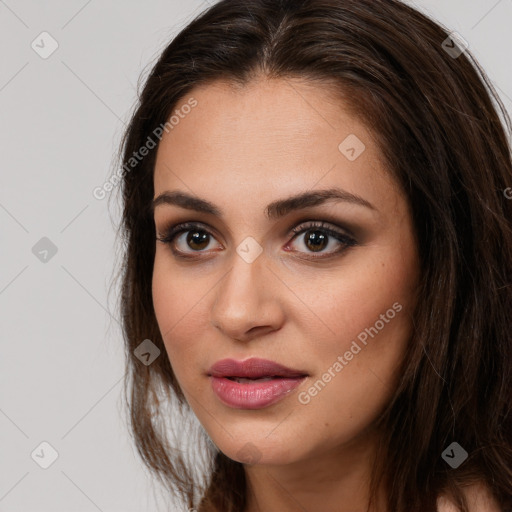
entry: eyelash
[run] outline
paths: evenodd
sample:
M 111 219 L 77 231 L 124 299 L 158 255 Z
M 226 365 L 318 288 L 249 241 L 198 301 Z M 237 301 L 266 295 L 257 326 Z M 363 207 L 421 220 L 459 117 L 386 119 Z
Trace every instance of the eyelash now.
M 327 223 L 316 221 L 308 221 L 300 224 L 290 231 L 294 234 L 292 240 L 298 238 L 300 234 L 315 230 L 320 231 L 327 235 L 332 237 L 342 244 L 341 248 L 327 254 L 329 256 L 317 256 L 309 257 L 309 259 L 326 259 L 345 251 L 348 248 L 358 244 L 355 240 L 337 229 L 329 228 Z M 175 238 L 182 233 L 190 231 L 197 231 L 206 233 L 213 237 L 211 233 L 200 224 L 191 222 L 186 222 L 167 228 L 164 235 L 159 234 L 156 239 L 171 246 L 171 249 L 175 256 L 184 259 L 197 259 L 197 256 L 191 256 L 187 253 L 174 249 L 173 244 Z M 193 251 L 198 254 L 204 251 Z M 313 251 L 311 254 L 315 254 Z

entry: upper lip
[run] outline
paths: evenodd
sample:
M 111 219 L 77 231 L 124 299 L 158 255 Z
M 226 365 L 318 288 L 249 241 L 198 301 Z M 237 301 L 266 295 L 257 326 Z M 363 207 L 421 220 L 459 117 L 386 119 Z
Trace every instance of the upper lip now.
M 280 364 L 269 360 L 257 358 L 252 358 L 244 361 L 239 361 L 232 359 L 225 359 L 217 361 L 208 371 L 208 376 L 219 377 L 258 378 L 275 376 L 292 378 L 303 377 L 308 374 L 303 371 L 291 369 Z

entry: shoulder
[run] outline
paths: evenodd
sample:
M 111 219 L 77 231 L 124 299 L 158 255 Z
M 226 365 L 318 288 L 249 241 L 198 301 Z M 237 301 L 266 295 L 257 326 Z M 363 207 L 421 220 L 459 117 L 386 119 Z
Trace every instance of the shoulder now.
M 474 484 L 464 489 L 463 492 L 467 500 L 469 512 L 502 512 L 498 504 L 487 487 L 482 484 Z M 453 502 L 444 495 L 439 497 L 437 503 L 437 512 L 460 512 Z

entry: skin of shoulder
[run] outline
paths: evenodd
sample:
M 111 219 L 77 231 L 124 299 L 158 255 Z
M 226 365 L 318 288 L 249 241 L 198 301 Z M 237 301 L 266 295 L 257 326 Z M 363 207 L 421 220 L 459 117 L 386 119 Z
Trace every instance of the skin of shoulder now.
M 473 484 L 463 491 L 467 501 L 470 512 L 503 512 L 489 490 L 484 484 Z M 438 512 L 460 512 L 452 500 L 443 495 L 438 499 L 437 506 Z

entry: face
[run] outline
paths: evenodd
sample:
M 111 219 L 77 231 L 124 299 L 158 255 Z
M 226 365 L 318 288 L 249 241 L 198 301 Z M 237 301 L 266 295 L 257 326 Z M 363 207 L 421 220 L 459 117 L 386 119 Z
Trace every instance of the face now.
M 324 89 L 298 80 L 268 80 L 261 78 L 238 90 L 222 81 L 196 88 L 190 95 L 198 104 L 163 136 L 158 149 L 154 178 L 155 199 L 167 192 L 168 198 L 156 201 L 154 215 L 157 239 L 152 289 L 156 316 L 170 362 L 189 405 L 217 447 L 229 457 L 240 462 L 263 464 L 290 464 L 347 446 L 368 429 L 389 401 L 397 381 L 399 365 L 412 332 L 411 318 L 419 276 L 417 247 L 408 202 L 387 173 L 372 135 L 341 101 L 329 96 Z M 213 364 L 228 358 L 242 363 L 254 358 L 265 359 L 291 369 L 291 373 L 272 378 L 280 373 L 275 367 L 262 365 L 220 366 L 212 376 Z M 209 202 L 197 203 L 171 195 L 176 191 Z M 245 370 L 247 379 L 266 375 L 269 379 L 233 381 Z M 320 193 L 301 200 L 277 202 L 315 192 Z M 330 197 L 324 191 L 336 189 L 341 197 Z M 190 102 L 188 96 L 175 109 Z M 173 236 L 173 227 L 184 228 Z

